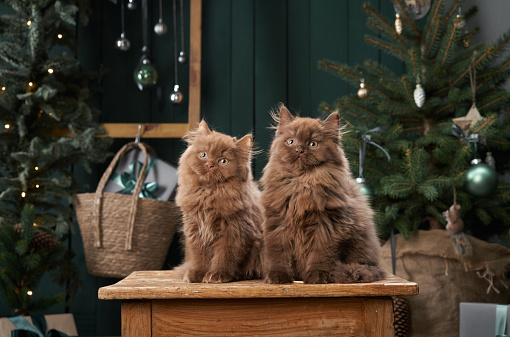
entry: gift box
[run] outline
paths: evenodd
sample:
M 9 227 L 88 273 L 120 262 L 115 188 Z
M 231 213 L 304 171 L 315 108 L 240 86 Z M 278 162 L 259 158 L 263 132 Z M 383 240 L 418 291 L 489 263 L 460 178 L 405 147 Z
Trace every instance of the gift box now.
M 17 316 L 0 318 L 0 337 L 23 336 L 45 336 L 49 335 L 54 336 L 78 336 L 78 334 L 74 319 L 73 314 L 68 313 L 66 314 L 57 314 L 31 317 L 27 316 Z M 44 333 L 40 330 L 45 324 L 45 329 Z M 31 331 L 28 333 L 25 331 Z
M 139 195 L 142 198 L 151 198 L 166 201 L 172 197 L 177 184 L 177 169 L 172 165 L 156 157 L 152 150 L 152 154 L 148 152 L 148 159 L 147 174 L 141 191 Z M 105 187 L 104 192 L 127 194 L 132 194 L 141 168 L 142 168 L 145 158 L 143 152 L 138 148 L 134 148 L 125 154 L 119 161 L 110 179 Z
M 508 310 L 508 305 L 502 305 L 490 303 L 482 303 L 460 302 L 460 316 L 459 337 L 484 337 L 509 336 L 510 330 L 507 322 L 510 322 L 510 310 Z

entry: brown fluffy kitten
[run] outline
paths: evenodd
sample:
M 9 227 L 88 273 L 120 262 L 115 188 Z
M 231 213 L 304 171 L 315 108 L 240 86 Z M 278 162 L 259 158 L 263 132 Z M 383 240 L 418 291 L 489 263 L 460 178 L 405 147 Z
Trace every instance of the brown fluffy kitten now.
M 197 130 L 189 133 L 187 137 L 188 147 L 180 159 L 178 170 L 178 185 L 176 201 L 182 212 L 184 241 L 186 253 L 186 262 L 181 266 L 176 268 L 177 272 L 183 276 L 184 281 L 216 283 L 260 277 L 262 269 L 261 259 L 263 210 L 260 201 L 260 192 L 252 177 L 251 160 L 252 136 L 248 134 L 239 140 L 211 130 L 203 120 Z
M 274 115 L 277 124 L 275 136 L 270 151 L 269 161 L 263 171 L 262 183 L 263 187 L 262 198 L 265 209 L 264 235 L 266 283 L 287 283 L 299 278 L 306 283 L 337 283 L 370 282 L 383 278 L 384 273 L 378 266 L 380 247 L 372 218 L 373 212 L 366 198 L 360 191 L 352 177 L 348 163 L 340 143 L 339 116 L 337 112 L 332 113 L 326 120 L 294 117 L 282 103 L 279 108 L 279 116 Z

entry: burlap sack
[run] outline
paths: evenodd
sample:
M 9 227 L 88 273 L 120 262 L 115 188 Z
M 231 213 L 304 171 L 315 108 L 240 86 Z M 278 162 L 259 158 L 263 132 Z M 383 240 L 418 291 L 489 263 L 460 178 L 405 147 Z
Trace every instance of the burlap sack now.
M 407 241 L 400 235 L 396 235 L 396 275 L 402 278 L 419 283 L 419 295 L 407 297 L 411 312 L 411 322 L 410 337 L 447 337 L 458 336 L 459 326 L 459 302 L 482 302 L 506 304 L 510 303 L 510 292 L 506 276 L 510 270 L 510 249 L 498 244 L 491 244 L 468 235 L 467 236 L 473 247 L 473 254 L 469 261 L 470 266 L 467 272 L 466 265 L 454 251 L 449 231 L 443 230 L 420 231 L 420 233 Z M 392 270 L 390 241 L 383 246 L 381 263 L 385 269 Z

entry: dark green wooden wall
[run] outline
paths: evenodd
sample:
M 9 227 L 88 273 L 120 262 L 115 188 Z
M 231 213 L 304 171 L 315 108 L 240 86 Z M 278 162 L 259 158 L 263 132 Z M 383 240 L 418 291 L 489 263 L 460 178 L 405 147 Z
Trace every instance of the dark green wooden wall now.
M 267 157 L 267 151 L 271 138 L 269 111 L 282 102 L 303 116 L 316 116 L 320 101 L 332 102 L 341 95 L 357 92 L 357 88 L 349 87 L 337 78 L 317 68 L 317 62 L 324 58 L 355 64 L 370 58 L 392 66 L 400 66 L 388 57 L 367 46 L 362 40 L 367 31 L 360 0 L 203 0 L 202 86 L 201 116 L 216 130 L 239 137 L 250 132 L 254 133 L 256 146 L 262 151 L 254 160 L 255 176 L 259 177 Z M 133 83 L 133 72 L 141 53 L 141 25 L 140 4 L 135 12 L 126 10 L 126 33 L 132 44 L 128 53 L 114 49 L 114 42 L 120 35 L 120 6 L 109 1 L 92 0 L 93 12 L 88 26 L 79 30 L 80 59 L 84 67 L 91 70 L 103 67 L 109 71 L 102 82 L 103 91 L 96 101 L 102 112 L 100 120 L 104 122 L 187 122 L 188 66 L 179 65 L 179 76 L 185 99 L 181 105 L 173 105 L 167 100 L 173 86 L 172 0 L 164 0 L 164 20 L 170 29 L 165 36 L 150 35 L 152 59 L 159 72 L 164 107 L 160 110 L 157 89 L 140 92 Z M 87 273 L 78 226 L 70 244 L 75 252 L 84 286 L 70 306 L 81 336 L 106 335 L 120 335 L 120 303 L 116 301 L 98 301 L 97 288 L 114 283 L 118 280 L 92 277 Z M 185 145 L 178 139 L 150 139 L 144 140 L 155 148 L 160 158 L 176 165 Z M 76 171 L 89 186 L 88 191 L 94 190 L 105 165 L 96 165 L 94 174 L 88 175 L 76 167 Z M 392 17 L 394 12 L 390 0 L 371 0 L 373 4 Z M 149 0 L 151 31 L 159 16 L 157 0 Z M 180 260 L 178 242 L 174 241 L 168 259 L 167 268 Z M 184 0 L 185 32 L 186 46 L 189 41 L 189 1 Z M 58 291 L 49 281 L 43 281 L 39 291 Z M 112 152 L 116 151 L 131 138 L 115 140 Z M 62 305 L 49 310 L 54 313 L 65 311 Z M 2 314 L 9 314 L 4 307 Z

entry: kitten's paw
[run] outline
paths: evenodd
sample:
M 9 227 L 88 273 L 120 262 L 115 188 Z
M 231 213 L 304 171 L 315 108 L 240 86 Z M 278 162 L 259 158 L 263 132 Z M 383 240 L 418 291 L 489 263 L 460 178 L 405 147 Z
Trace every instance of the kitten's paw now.
M 190 269 L 186 271 L 183 278 L 184 281 L 190 283 L 198 283 L 202 282 L 203 277 L 204 279 L 205 272 L 198 270 L 197 270 Z
M 291 283 L 292 282 L 292 278 L 287 273 L 278 271 L 271 271 L 267 273 L 265 280 L 266 283 L 275 284 Z
M 306 272 L 303 278 L 304 283 L 313 284 L 323 284 L 328 283 L 329 279 L 329 272 L 322 270 L 311 270 Z
M 353 264 L 349 265 L 343 265 L 343 268 L 338 268 L 332 273 L 332 277 L 335 282 L 344 283 L 367 283 L 376 281 L 384 278 L 385 273 L 379 268 L 375 266 L 362 265 L 358 264 Z
M 228 273 L 220 271 L 210 271 L 204 276 L 203 281 L 205 283 L 224 283 L 229 282 L 233 280 L 233 277 Z

